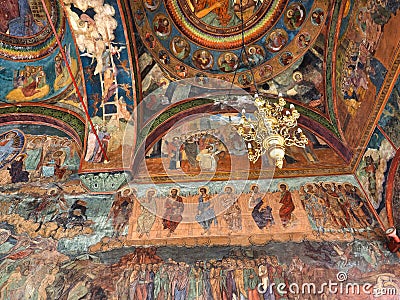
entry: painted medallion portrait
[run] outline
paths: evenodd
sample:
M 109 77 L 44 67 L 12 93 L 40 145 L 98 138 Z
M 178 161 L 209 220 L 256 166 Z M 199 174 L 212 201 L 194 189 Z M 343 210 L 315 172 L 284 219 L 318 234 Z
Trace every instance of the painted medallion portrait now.
M 287 51 L 285 52 L 280 56 L 279 61 L 283 66 L 286 66 L 290 64 L 293 60 L 293 54 L 290 52 Z
M 268 64 L 266 64 L 262 66 L 258 72 L 259 76 L 262 78 L 266 78 L 270 77 L 273 73 L 273 67 L 270 65 Z
M 243 19 L 245 22 L 251 18 L 255 13 L 263 2 L 263 0 L 234 0 L 234 3 L 233 8 L 235 13 L 239 19 L 241 19 L 241 15 L 243 12 Z M 242 11 L 240 7 L 240 6 L 242 5 Z
M 156 40 L 153 35 L 153 34 L 149 33 L 151 32 L 146 32 L 145 37 L 144 39 L 147 46 L 151 49 L 153 49 L 156 45 Z
M 312 13 L 311 20 L 312 24 L 317 26 L 321 25 L 324 19 L 324 11 L 320 8 L 316 8 Z
M 184 78 L 187 77 L 188 73 L 187 67 L 183 65 L 178 65 L 175 67 L 176 73 L 180 78 Z
M 279 51 L 287 44 L 288 40 L 288 35 L 286 31 L 282 29 L 277 29 L 273 31 L 272 31 L 267 38 L 265 44 L 268 50 L 272 52 L 277 52 Z
M 305 21 L 306 15 L 306 11 L 303 5 L 299 3 L 293 3 L 288 7 L 284 16 L 284 22 L 286 26 L 289 30 L 295 30 L 299 28 L 303 23 Z
M 160 60 L 163 64 L 169 64 L 170 62 L 170 57 L 166 51 L 164 50 L 160 50 L 158 54 L 158 56 Z
M 221 71 L 226 72 L 232 72 L 236 70 L 238 66 L 238 60 L 239 62 L 237 55 L 231 52 L 225 52 L 220 55 L 218 59 L 218 66 Z
M 245 72 L 247 73 L 244 73 L 240 75 L 239 74 L 238 81 L 241 85 L 245 87 L 253 83 L 253 81 L 252 76 L 250 72 Z
M 246 48 L 246 53 L 243 53 L 242 55 L 244 63 L 247 63 L 251 66 L 257 66 L 263 63 L 265 59 L 265 52 L 263 48 L 261 46 L 257 45 L 252 45 L 247 47 Z
M 297 43 L 298 47 L 303 48 L 309 46 L 311 39 L 311 35 L 305 31 L 298 36 Z
M 187 58 L 190 52 L 190 46 L 186 39 L 183 38 L 179 36 L 174 36 L 170 43 L 170 48 L 175 57 L 182 60 Z
M 156 35 L 158 37 L 161 39 L 166 39 L 171 33 L 171 24 L 169 19 L 163 14 L 158 14 L 154 19 L 153 24 L 153 28 Z
M 195 51 L 192 57 L 193 65 L 194 63 L 195 67 L 201 70 L 207 70 L 212 68 L 214 61 L 213 57 L 209 51 L 202 49 L 198 49 L 200 50 Z

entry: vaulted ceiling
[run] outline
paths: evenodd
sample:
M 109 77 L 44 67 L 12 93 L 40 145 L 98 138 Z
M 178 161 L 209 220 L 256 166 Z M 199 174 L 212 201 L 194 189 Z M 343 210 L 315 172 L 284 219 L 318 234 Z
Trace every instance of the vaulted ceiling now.
M 214 105 L 229 100 L 225 96 L 234 83 L 237 94 L 254 93 L 256 88 L 270 98 L 275 98 L 281 92 L 288 103 L 293 103 L 301 114 L 299 122 L 312 143 L 309 150 L 289 149 L 283 169 L 274 171 L 276 177 L 295 177 L 354 173 L 394 86 L 399 72 L 399 38 L 396 32 L 398 18 L 396 1 L 387 1 L 385 6 L 373 1 L 289 1 L 279 0 L 233 1 L 154 0 L 138 1 L 92 1 L 64 0 L 64 4 L 53 0 L 45 0 L 46 5 L 63 47 L 61 52 L 40 1 L 29 1 L 30 5 L 37 6 L 33 24 L 25 27 L 16 21 L 3 24 L 0 33 L 0 77 L 1 117 L 3 124 L 39 122 L 65 131 L 76 143 L 82 154 L 80 173 L 113 172 L 139 167 L 143 157 L 147 155 L 176 123 L 184 118 L 191 122 L 207 113 L 231 115 L 242 108 L 240 103 L 232 106 Z M 87 111 L 92 123 L 112 131 L 107 163 L 85 160 L 85 152 L 89 144 L 91 128 L 83 106 L 87 106 Z M 28 2 L 14 0 L 0 9 L 11 20 L 16 20 L 24 14 L 23 6 Z M 147 160 L 150 177 L 167 178 L 166 170 L 154 168 L 155 161 Z M 122 142 L 127 131 L 131 138 L 126 144 Z M 219 80 L 226 81 L 227 85 L 220 87 Z M 73 79 L 70 75 L 64 59 L 68 62 Z M 262 167 L 255 165 L 250 167 L 261 171 Z M 184 173 L 179 179 L 189 180 Z M 166 90 L 168 99 L 162 102 Z M 79 88 L 83 103 L 74 84 Z M 204 82 L 218 82 L 213 85 Z
M 40 272 L 50 274 L 43 282 L 54 287 L 52 294 L 74 295 L 89 287 L 103 287 L 111 295 L 127 292 L 134 264 L 166 262 L 172 266 L 175 260 L 192 264 L 196 260 L 225 261 L 225 257 L 274 258 L 281 271 L 293 264 L 318 279 L 346 271 L 352 278 L 380 283 L 389 278 L 399 278 L 396 258 L 383 249 L 384 230 L 400 224 L 400 36 L 398 32 L 400 2 L 396 0 L 35 0 L 0 0 L 0 261 L 7 269 L 1 294 L 8 292 L 15 278 L 24 278 L 13 283 L 28 294 L 26 287 Z M 292 103 L 301 115 L 297 123 L 310 141 L 305 148 L 287 147 L 283 169 L 277 169 L 266 154 L 255 163 L 249 163 L 246 146 L 232 125 L 239 120 L 244 107 L 250 118 L 255 109 L 253 96 L 257 91 L 274 102 L 281 93 L 288 107 Z M 51 292 L 42 283 L 38 292 Z M 55 270 L 58 279 L 49 279 Z

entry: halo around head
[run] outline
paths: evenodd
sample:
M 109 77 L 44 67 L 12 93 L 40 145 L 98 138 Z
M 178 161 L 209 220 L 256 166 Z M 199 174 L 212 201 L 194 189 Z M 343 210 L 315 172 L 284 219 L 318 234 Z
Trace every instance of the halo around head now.
M 146 195 L 147 197 L 149 193 L 152 192 L 154 193 L 154 196 L 158 194 L 157 193 L 156 189 L 152 188 L 151 188 L 146 191 Z
M 205 186 L 202 186 L 198 188 L 198 190 L 199 194 L 201 190 L 204 189 L 205 189 L 207 194 L 209 193 L 209 187 Z
M 229 188 L 230 188 L 234 194 L 235 190 L 235 189 L 232 185 L 228 185 L 224 187 L 224 193 L 228 187 Z
M 121 194 L 122 195 L 130 196 L 131 195 L 138 192 L 137 191 L 135 188 L 131 188 L 131 187 L 126 186 L 119 190 L 119 191 Z M 124 193 L 127 191 L 129 191 L 129 193 L 127 194 Z
M 170 189 L 169 192 L 171 195 L 172 190 L 176 190 L 178 195 L 180 194 L 180 188 L 174 187 Z
M 288 190 L 289 190 L 288 184 L 284 182 L 280 182 L 278 185 L 278 188 L 282 187 L 280 186 L 285 186 L 287 191 Z
M 251 184 L 250 187 L 250 191 L 253 191 L 256 186 L 259 190 L 259 185 L 257 184 Z

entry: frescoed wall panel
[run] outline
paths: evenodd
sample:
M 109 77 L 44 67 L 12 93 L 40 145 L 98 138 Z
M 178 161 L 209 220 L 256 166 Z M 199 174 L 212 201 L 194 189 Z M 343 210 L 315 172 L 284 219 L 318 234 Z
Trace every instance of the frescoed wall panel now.
M 400 147 L 400 112 L 400 79 L 398 79 L 393 89 L 383 112 L 378 123 L 394 145 L 398 148 Z
M 274 242 L 265 246 L 251 247 L 207 247 L 187 248 L 183 247 L 137 248 L 132 247 L 123 252 L 105 252 L 98 255 L 88 254 L 69 256 L 62 254 L 55 249 L 56 244 L 45 238 L 25 238 L 25 241 L 35 245 L 26 248 L 15 242 L 21 242 L 23 237 L 14 231 L 12 227 L 2 227 L 3 246 L 20 249 L 17 255 L 5 257 L 0 265 L 9 272 L 1 279 L 1 297 L 13 299 L 22 295 L 31 295 L 38 298 L 60 299 L 64 296 L 73 299 L 86 296 L 96 299 L 128 298 L 139 299 L 144 295 L 154 299 L 168 297 L 182 292 L 181 299 L 190 299 L 200 296 L 213 296 L 238 297 L 250 294 L 257 298 L 274 296 L 276 300 L 288 294 L 301 297 L 308 295 L 313 296 L 317 293 L 328 296 L 330 292 L 325 286 L 330 282 L 349 289 L 342 298 L 338 288 L 335 294 L 343 299 L 362 299 L 373 293 L 377 295 L 385 295 L 385 299 L 396 299 L 396 294 L 399 290 L 398 272 L 396 266 L 396 258 L 387 258 L 388 253 L 380 242 L 355 241 L 351 242 L 326 242 L 286 243 L 282 252 L 282 244 Z M 310 283 L 315 286 L 315 290 L 309 288 Z M 362 291 L 362 287 L 367 287 L 367 292 Z M 147 282 L 141 278 L 152 278 Z M 275 288 L 281 283 L 281 289 Z
M 397 169 L 393 185 L 393 196 L 392 200 L 394 225 L 397 229 L 400 225 L 400 165 Z
M 5 186 L 12 184 L 21 184 L 29 182 L 48 182 L 52 180 L 63 182 L 66 181 L 77 172 L 79 165 L 81 151 L 76 141 L 60 130 L 47 126 L 41 125 L 28 124 L 24 125 L 9 125 L 0 127 L 1 139 L 1 159 L 0 163 L 1 183 Z
M 119 249 L 133 245 L 178 245 L 185 246 L 218 245 L 262 245 L 270 241 L 321 241 L 327 239 L 347 241 L 377 234 L 379 226 L 357 184 L 352 176 L 338 177 L 336 181 L 331 177 L 323 177 L 282 180 L 237 181 L 225 182 L 199 182 L 187 185 L 155 184 L 132 184 L 121 189 L 113 195 L 89 195 L 84 187 L 73 176 L 64 181 L 55 178 L 41 178 L 29 181 L 24 184 L 4 184 L 1 189 L 1 222 L 15 228 L 16 232 L 20 234 L 24 233 L 31 238 L 50 238 L 58 241 L 58 250 L 67 255 L 75 255 L 87 252 L 94 253 Z
M 392 160 L 395 155 L 396 151 L 391 144 L 377 128 L 375 130 L 369 142 L 368 146 L 358 167 L 356 173 L 366 194 L 382 220 L 387 224 L 387 218 L 385 206 L 385 187 L 387 183 L 387 174 Z
M 19 13 L 24 15 L 17 16 L 10 21 L 8 29 L 1 33 L 0 38 L 2 42 L 0 48 L 0 83 L 2 87 L 0 91 L 0 98 L 9 103 L 32 102 L 42 101 L 53 103 L 62 102 L 80 108 L 79 102 L 76 96 L 68 70 L 55 40 L 46 16 L 41 8 L 43 4 L 32 1 L 19 0 L 14 2 L 19 8 Z M 54 1 L 46 1 L 53 14 L 56 28 L 60 35 L 62 44 L 73 75 L 79 83 L 80 75 L 78 71 L 78 59 L 71 31 L 62 12 L 62 7 Z M 22 18 L 34 20 L 32 23 L 20 24 Z M 32 43 L 32 47 L 28 46 L 28 42 Z M 21 49 L 25 51 L 17 52 Z M 13 41 L 9 41 L 12 37 Z
M 135 97 L 134 79 L 131 75 L 132 68 L 127 45 L 127 39 L 123 19 L 117 1 L 102 1 L 94 3 L 88 3 L 80 1 L 64 1 L 66 10 L 74 33 L 85 77 L 88 111 L 94 128 L 88 127 L 86 150 L 81 166 L 82 172 L 88 172 L 88 170 L 123 169 L 122 162 L 117 158 L 121 157 L 123 133 L 134 109 Z M 95 136 L 94 129 L 99 138 Z
M 354 2 L 352 10 L 352 16 L 346 31 L 337 50 L 336 69 L 336 84 L 337 94 L 340 99 L 337 104 L 340 123 L 341 128 L 350 145 L 357 148 L 362 131 L 358 129 L 365 127 L 362 123 L 364 119 L 360 116 L 377 113 L 376 105 L 382 105 L 382 97 L 378 104 L 376 100 L 386 79 L 390 85 L 396 70 L 388 70 L 392 62 L 383 59 L 394 55 L 394 49 L 397 47 L 398 39 L 391 39 L 391 45 L 388 44 L 390 39 L 384 38 L 385 32 L 389 32 L 396 22 L 398 6 L 397 4 L 384 6 L 378 3 L 362 1 Z M 390 73 L 389 77 L 385 76 Z
M 213 244 L 237 243 L 244 244 L 259 244 L 268 240 L 315 239 L 324 238 L 348 239 L 350 234 L 362 235 L 373 230 L 378 224 L 369 210 L 368 204 L 359 188 L 347 182 L 307 182 L 300 185 L 297 181 L 294 188 L 282 182 L 275 180 L 271 183 L 270 193 L 263 188 L 270 183 L 263 180 L 256 183 L 251 181 L 246 184 L 240 181 L 227 183 L 215 182 L 208 183 L 202 192 L 202 183 L 196 184 L 197 190 L 193 187 L 179 189 L 179 195 L 175 197 L 172 190 L 162 193 L 159 186 L 146 189 L 146 193 L 139 199 L 141 205 L 133 209 L 131 235 L 127 237 L 139 244 L 142 237 L 150 244 L 164 243 L 170 236 L 178 238 L 186 244 L 196 243 L 196 236 L 200 244 L 206 242 Z M 180 214 L 172 216 L 181 220 L 172 225 L 167 222 L 169 214 L 168 207 L 169 202 L 176 200 L 178 196 L 183 203 Z M 229 201 L 234 202 L 235 209 L 223 207 Z M 149 218 L 149 211 L 153 211 L 157 218 Z M 249 238 L 246 233 L 251 233 Z
M 315 187 L 328 197 L 323 201 L 335 201 L 333 193 L 343 191 L 338 187 L 350 187 L 350 194 L 359 189 L 352 175 L 332 181 L 332 177 L 292 179 L 285 181 L 295 206 L 288 221 L 281 208 L 289 203 L 277 203 L 278 198 L 282 199 L 282 192 L 275 192 L 275 186 L 283 183 L 273 179 L 271 191 L 267 192 L 268 204 L 256 198 L 257 193 L 265 193 L 266 182 L 259 181 L 259 192 L 253 188 L 248 194 L 252 182 L 237 182 L 233 187 L 243 189 L 246 201 L 238 200 L 242 213 L 243 228 L 253 227 L 272 240 L 264 246 L 265 238 L 249 238 L 250 246 L 236 245 L 237 228 L 230 234 L 231 245 L 226 247 L 227 236 L 221 236 L 215 241 L 214 223 L 210 234 L 200 235 L 203 229 L 199 223 L 193 224 L 191 239 L 177 238 L 183 232 L 178 230 L 170 236 L 154 236 L 155 231 L 146 232 L 146 226 L 141 227 L 142 231 L 138 231 L 137 225 L 146 220 L 142 225 L 149 224 L 149 213 L 146 218 L 137 217 L 137 212 L 146 213 L 137 200 L 149 196 L 149 190 L 155 186 L 137 185 L 130 189 L 123 188 L 115 195 L 87 195 L 85 191 L 72 185 L 61 188 L 55 183 L 17 187 L 18 195 L 10 201 L 9 195 L 16 193 L 16 187 L 3 188 L 1 192 L 2 209 L 0 227 L 0 262 L 2 269 L 7 270 L 0 283 L 0 296 L 12 298 L 29 295 L 40 298 L 60 299 L 65 296 L 73 299 L 86 296 L 96 299 L 128 298 L 139 299 L 144 295 L 158 299 L 183 291 L 182 299 L 204 295 L 238 295 L 248 293 L 258 297 L 283 296 L 282 291 L 274 290 L 269 283 L 302 284 L 309 281 L 321 286 L 326 279 L 341 283 L 346 273 L 347 281 L 359 284 L 370 283 L 377 292 L 390 288 L 397 292 L 400 283 L 396 279 L 395 259 L 389 255 L 380 241 L 364 241 L 366 232 L 369 237 L 375 233 L 363 226 L 346 227 L 342 224 L 330 229 L 326 222 L 322 228 L 317 226 L 316 202 L 309 201 L 306 195 L 311 195 Z M 206 184 L 199 182 L 197 186 L 208 186 L 207 194 L 216 197 L 223 188 L 228 192 L 223 182 Z M 297 228 L 303 232 L 308 227 L 314 234 L 304 238 L 313 240 L 296 243 L 289 240 L 296 239 L 292 231 Z M 197 188 L 192 187 L 180 190 L 186 205 L 191 197 L 198 202 Z M 156 201 L 170 194 L 170 185 L 157 185 Z M 265 224 L 261 218 L 260 203 L 267 204 L 266 211 L 273 218 Z M 133 247 L 141 241 L 155 243 L 157 239 L 164 242 L 158 247 Z M 246 289 L 235 289 L 230 287 L 233 282 L 246 284 Z M 232 219 L 218 218 L 219 226 Z M 357 208 L 363 200 L 352 207 L 351 212 L 355 214 Z M 180 289 L 176 290 L 177 279 L 182 279 Z M 140 283 L 141 278 L 152 278 L 146 283 Z M 149 209 L 148 203 L 141 201 L 141 205 Z M 358 299 L 357 292 L 353 292 L 352 299 Z M 249 203 L 256 204 L 253 208 L 249 208 Z M 225 242 L 217 247 L 218 240 Z M 335 239 L 330 242 L 320 240 Z M 210 200 L 204 197 L 205 203 Z
M 138 168 L 136 181 L 149 181 L 150 177 L 157 178 L 158 182 L 169 181 L 173 178 L 177 180 L 215 178 L 213 179 L 229 178 L 232 171 L 237 178 L 241 174 L 246 177 L 251 173 L 257 174 L 262 173 L 264 177 L 272 176 L 274 162 L 268 159 L 268 155 L 263 155 L 259 162 L 253 163 L 248 162 L 246 145 L 236 131 L 234 126 L 240 122 L 241 113 L 216 114 L 218 115 L 199 114 L 197 118 L 192 115 L 188 118 L 180 119 L 161 140 L 156 141 L 154 145 L 145 155 L 145 159 Z M 312 168 L 320 168 L 322 164 L 328 167 L 338 167 L 346 162 L 323 140 L 305 129 L 306 135 L 310 141 L 305 148 L 288 147 L 285 156 L 284 169 L 290 169 L 302 167 Z M 326 157 L 330 157 L 328 165 Z M 254 117 L 251 113 L 248 117 Z

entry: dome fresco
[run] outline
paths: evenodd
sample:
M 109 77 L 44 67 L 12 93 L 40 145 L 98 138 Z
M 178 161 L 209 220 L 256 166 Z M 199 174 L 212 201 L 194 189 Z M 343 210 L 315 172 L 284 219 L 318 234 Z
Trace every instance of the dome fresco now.
M 5 17 L 1 19 L 0 36 L 1 45 L 0 50 L 0 58 L 11 60 L 31 60 L 40 58 L 49 55 L 57 47 L 55 37 L 52 30 L 40 0 L 11 0 L 2 2 L 0 8 L 0 14 Z M 62 8 L 58 2 L 54 0 L 45 0 L 46 6 L 52 17 L 52 21 L 55 26 L 60 37 L 63 36 L 65 28 L 65 17 Z
M 168 63 L 161 60 L 162 67 L 170 71 L 173 76 L 183 78 L 190 78 L 200 72 L 206 76 L 232 81 L 239 86 L 248 87 L 253 80 L 251 77 L 248 83 L 238 80 L 239 76 L 244 74 L 249 67 L 245 60 L 250 61 L 257 82 L 264 82 L 283 71 L 306 52 L 309 45 L 315 40 L 323 26 L 324 12 L 327 8 L 326 1 L 308 1 L 304 4 L 299 2 L 279 1 L 249 1 L 243 8 L 242 15 L 238 5 L 235 1 L 215 2 L 219 6 L 211 11 L 205 1 L 192 5 L 190 1 L 175 1 L 153 1 L 154 5 L 138 2 L 133 3 L 133 10 L 137 17 L 135 21 L 145 45 L 156 58 L 160 52 L 171 53 Z M 244 41 L 251 51 L 246 53 L 242 53 L 242 30 L 244 34 Z M 175 70 L 183 65 L 187 71 L 181 75 Z M 312 14 L 318 12 L 318 24 L 314 20 Z M 265 68 L 273 70 L 266 76 Z M 198 53 L 203 51 L 206 55 L 199 57 Z M 181 34 L 185 36 L 186 40 L 180 39 Z M 296 40 L 302 39 L 301 46 Z M 291 58 L 289 63 L 287 58 L 288 54 Z M 238 60 L 243 55 L 245 59 Z M 281 51 L 284 47 L 285 52 Z

